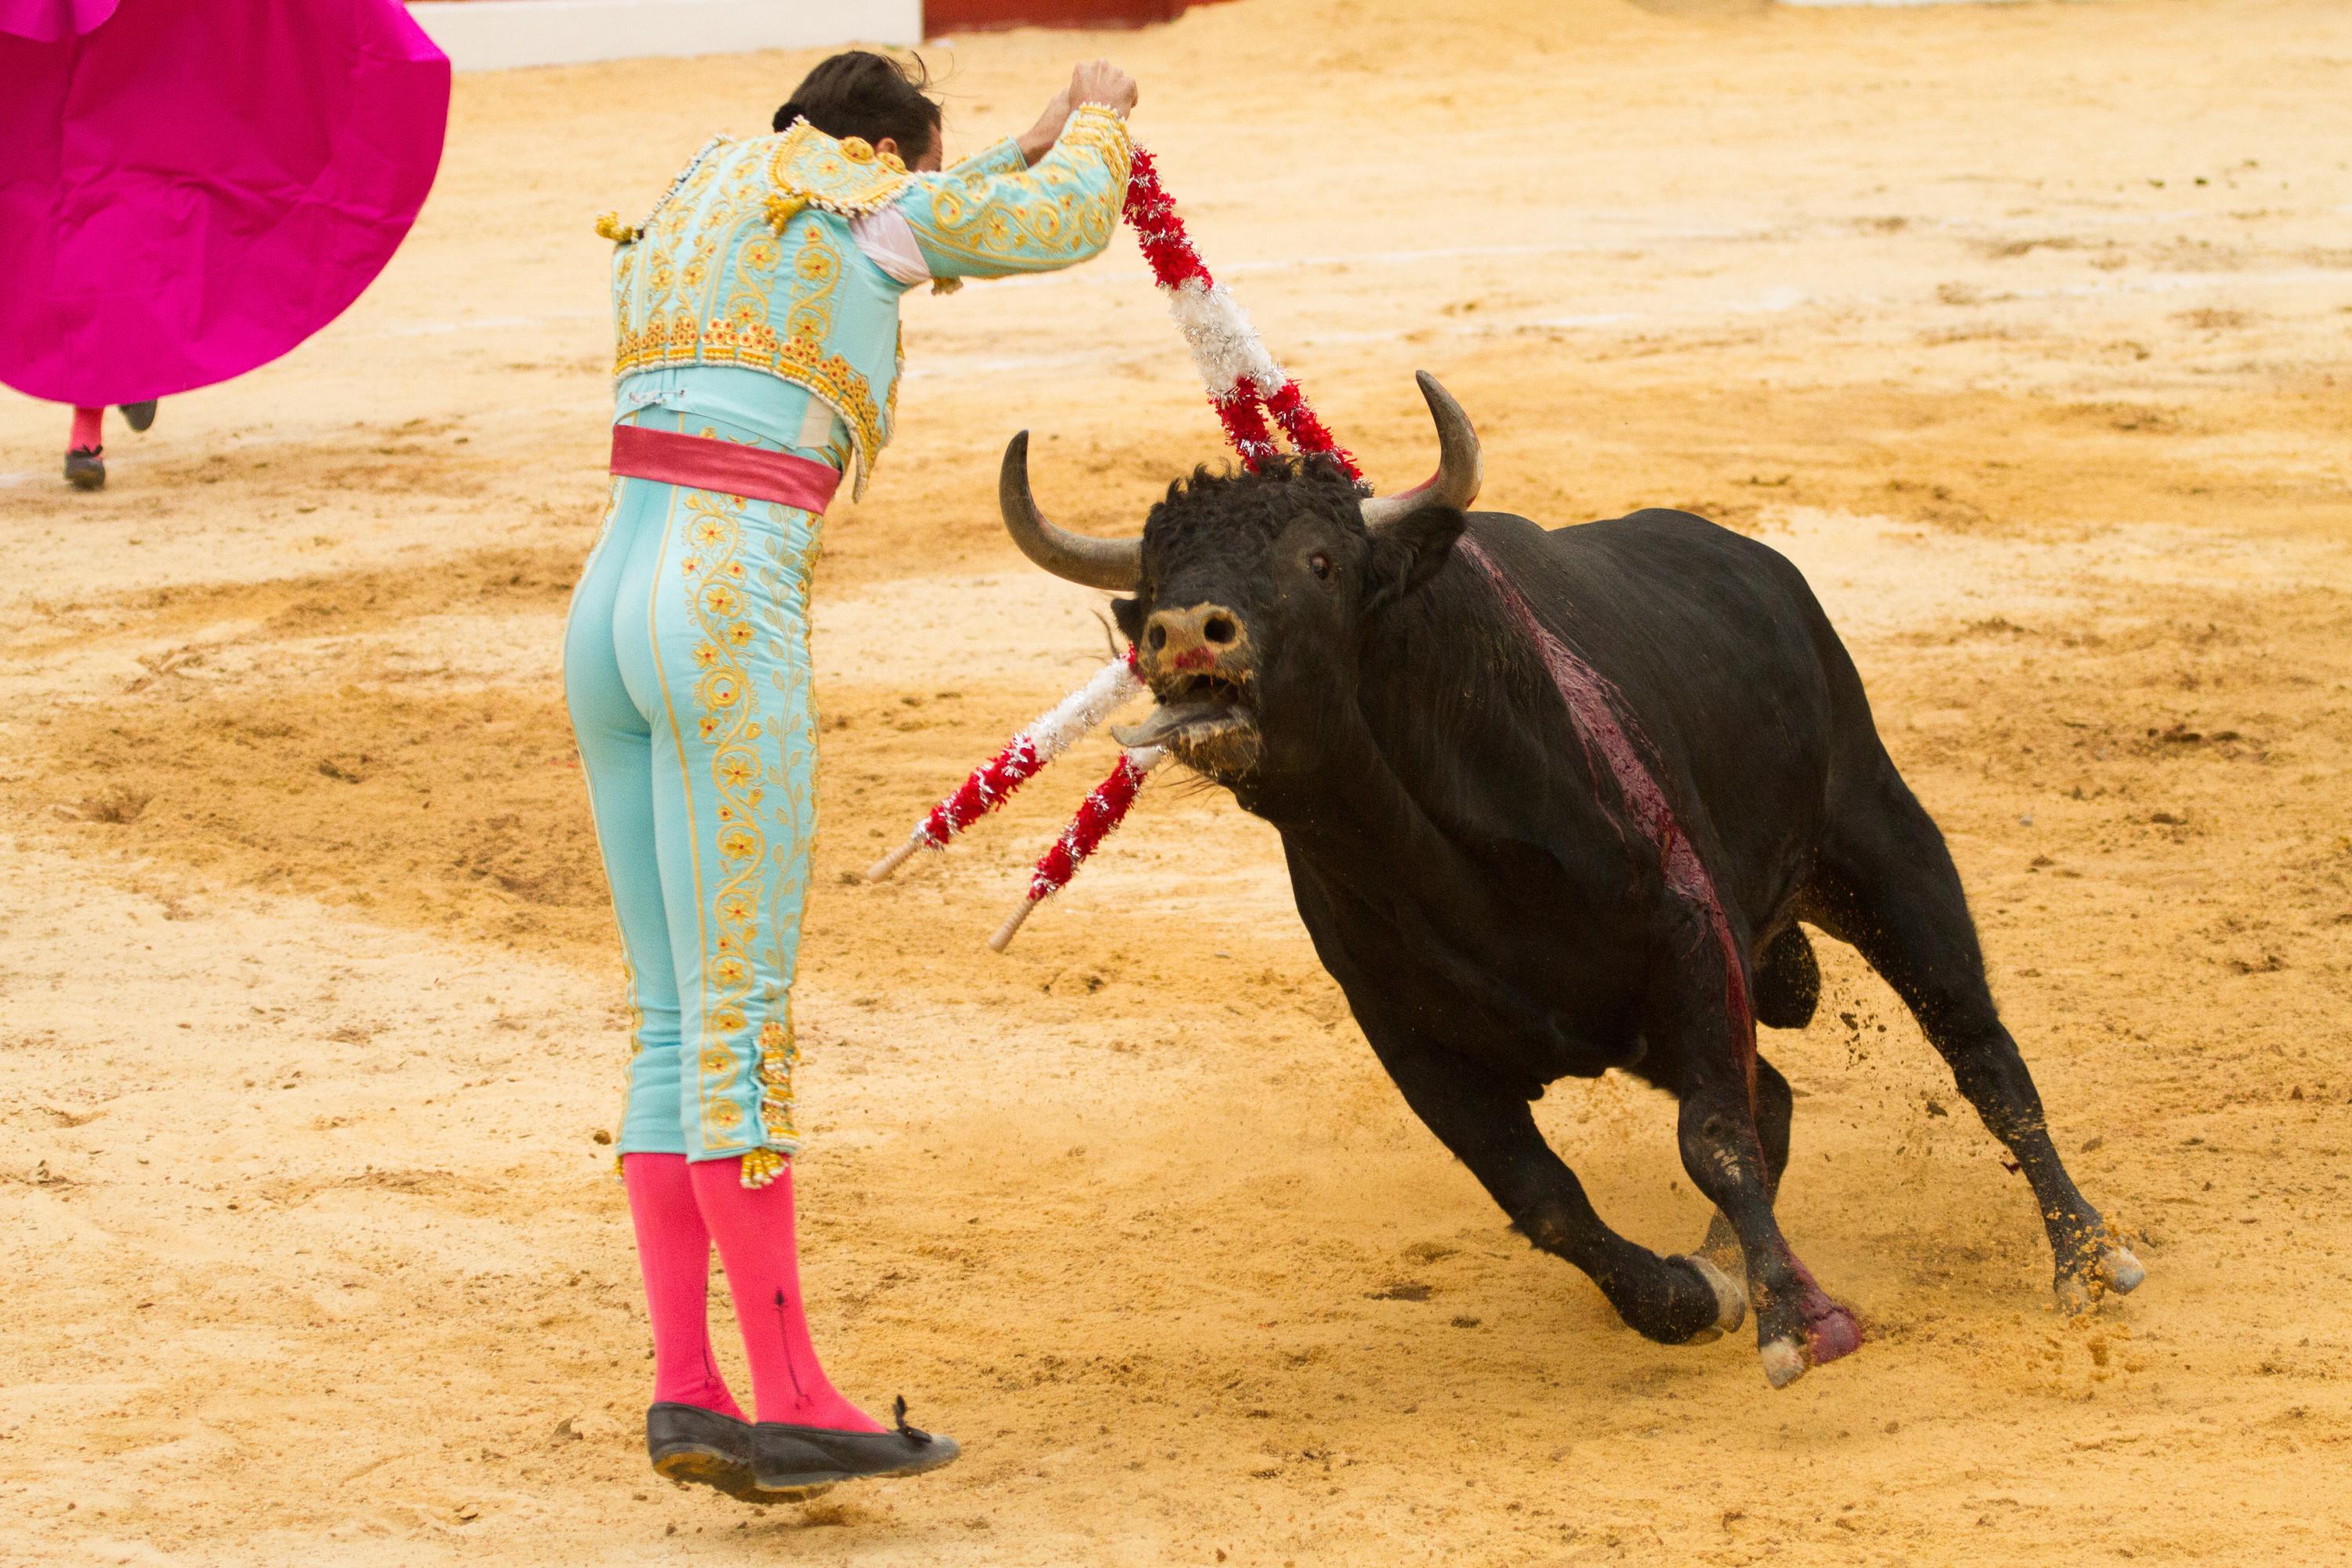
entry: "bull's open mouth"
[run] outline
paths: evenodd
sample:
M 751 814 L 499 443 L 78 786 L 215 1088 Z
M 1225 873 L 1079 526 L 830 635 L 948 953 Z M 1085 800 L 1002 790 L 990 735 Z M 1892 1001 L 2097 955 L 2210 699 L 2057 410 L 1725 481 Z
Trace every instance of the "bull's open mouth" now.
M 1139 723 L 1114 728 L 1113 736 L 1129 748 L 1166 745 L 1184 763 L 1210 773 L 1242 771 L 1255 756 L 1258 742 L 1255 715 L 1249 706 L 1246 686 L 1221 674 L 1185 673 L 1158 685 L 1159 705 Z

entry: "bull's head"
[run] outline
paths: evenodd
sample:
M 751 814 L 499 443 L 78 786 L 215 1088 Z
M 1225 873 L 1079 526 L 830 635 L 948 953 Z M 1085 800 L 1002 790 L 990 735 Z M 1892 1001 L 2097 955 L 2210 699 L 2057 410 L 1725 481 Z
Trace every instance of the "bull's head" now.
M 1265 769 L 1286 772 L 1303 764 L 1325 722 L 1350 705 L 1363 633 L 1380 611 L 1423 585 L 1443 565 L 1481 484 L 1478 441 L 1461 408 L 1432 375 L 1417 376 L 1437 426 L 1442 458 L 1436 474 L 1421 487 L 1391 498 L 1363 498 L 1334 463 L 1313 458 L 1274 464 L 1257 473 L 1222 477 L 1199 469 L 1151 510 L 1140 538 L 1107 541 L 1059 530 L 1038 510 L 1027 477 L 1025 431 L 1007 447 L 999 495 L 1006 529 L 1030 559 L 1062 578 L 1126 595 L 1113 607 L 1160 706 L 1145 721 L 1117 732 L 1127 745 L 1166 744 L 1180 760 L 1217 781 L 1238 786 Z

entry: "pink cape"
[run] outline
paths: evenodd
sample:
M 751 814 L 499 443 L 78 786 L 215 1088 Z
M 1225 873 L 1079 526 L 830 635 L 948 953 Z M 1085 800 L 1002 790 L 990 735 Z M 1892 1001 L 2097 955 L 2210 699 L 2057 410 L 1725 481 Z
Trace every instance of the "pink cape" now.
M 38 41 L 51 41 L 90 32 L 112 15 L 120 0 L 0 0 L 0 32 Z
M 449 64 L 394 0 L 310 0 L 266 5 L 191 0 L 0 0 L 0 380 L 35 397 L 88 406 L 143 401 L 230 379 L 282 355 L 339 315 L 377 275 L 407 232 L 431 185 L 441 154 L 449 98 Z

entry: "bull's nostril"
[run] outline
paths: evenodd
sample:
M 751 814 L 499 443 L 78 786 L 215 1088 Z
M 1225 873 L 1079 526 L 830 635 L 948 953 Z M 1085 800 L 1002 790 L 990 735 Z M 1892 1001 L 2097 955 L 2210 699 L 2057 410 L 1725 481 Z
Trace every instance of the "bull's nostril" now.
M 1237 635 L 1236 624 L 1229 617 L 1222 615 L 1210 616 L 1203 626 L 1203 634 L 1208 641 L 1221 645 L 1231 644 Z
M 1165 626 L 1153 626 L 1148 634 L 1148 640 L 1154 652 L 1164 649 L 1167 640 L 1167 631 Z

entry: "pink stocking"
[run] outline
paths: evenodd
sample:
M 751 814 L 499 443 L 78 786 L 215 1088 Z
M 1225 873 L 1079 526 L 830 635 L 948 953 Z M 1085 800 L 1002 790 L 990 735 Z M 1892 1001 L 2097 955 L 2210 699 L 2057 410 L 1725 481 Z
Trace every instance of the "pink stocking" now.
M 79 407 L 75 408 L 69 443 L 69 449 L 99 450 L 101 445 L 102 407 Z
M 710 1242 L 698 1206 L 684 1155 L 633 1152 L 621 1159 L 655 1342 L 655 1402 L 688 1404 L 739 1418 L 742 1415 L 712 1357 L 709 1338 L 707 1300 Z
M 842 1396 L 826 1378 L 812 1345 L 798 1279 L 792 1169 L 789 1163 L 771 1184 L 750 1190 L 740 1184 L 740 1159 L 693 1163 L 689 1168 L 695 1201 L 719 1250 L 746 1347 L 759 1419 L 861 1433 L 886 1429 Z

